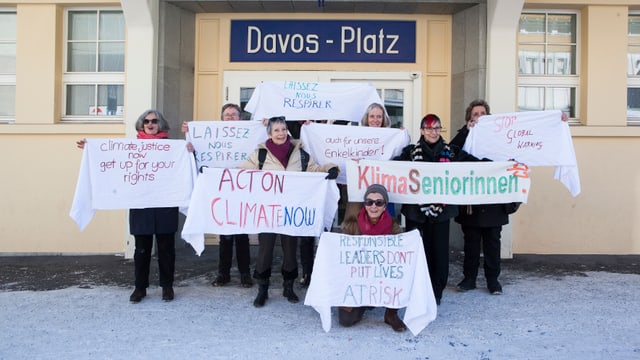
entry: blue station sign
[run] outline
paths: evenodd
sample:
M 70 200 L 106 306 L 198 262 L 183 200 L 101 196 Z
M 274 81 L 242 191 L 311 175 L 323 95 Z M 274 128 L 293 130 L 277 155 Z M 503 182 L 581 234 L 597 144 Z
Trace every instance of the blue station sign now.
M 231 37 L 230 62 L 370 62 L 393 63 L 415 63 L 416 25 L 415 21 L 372 21 L 326 20 L 231 20 Z

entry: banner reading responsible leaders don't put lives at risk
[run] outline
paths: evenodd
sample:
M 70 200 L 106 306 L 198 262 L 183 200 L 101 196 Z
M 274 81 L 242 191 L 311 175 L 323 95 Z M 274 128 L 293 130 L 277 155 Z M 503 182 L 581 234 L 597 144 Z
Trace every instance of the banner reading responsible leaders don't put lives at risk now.
M 339 193 L 335 181 L 325 179 L 327 173 L 313 172 L 270 171 L 247 169 L 205 168 L 196 181 L 181 237 L 191 244 L 199 255 L 204 249 L 204 234 L 238 234 L 277 233 L 295 236 L 319 236 L 325 228 L 330 229 L 336 212 Z

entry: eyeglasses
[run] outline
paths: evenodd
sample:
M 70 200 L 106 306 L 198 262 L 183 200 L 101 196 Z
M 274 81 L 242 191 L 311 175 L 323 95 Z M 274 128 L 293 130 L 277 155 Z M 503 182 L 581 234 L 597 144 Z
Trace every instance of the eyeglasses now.
M 158 119 L 144 119 L 143 122 L 145 125 L 150 123 L 152 124 L 156 124 L 158 123 Z
M 269 122 L 273 122 L 286 121 L 286 120 L 285 116 L 276 116 L 278 117 L 273 117 L 269 118 Z
M 426 130 L 428 132 L 440 132 L 442 128 L 443 127 L 422 127 L 422 129 Z
M 379 199 L 375 200 L 371 199 L 366 199 L 364 203 L 366 205 L 364 206 L 370 207 L 374 205 L 377 207 L 381 207 L 385 205 L 386 204 L 384 200 Z

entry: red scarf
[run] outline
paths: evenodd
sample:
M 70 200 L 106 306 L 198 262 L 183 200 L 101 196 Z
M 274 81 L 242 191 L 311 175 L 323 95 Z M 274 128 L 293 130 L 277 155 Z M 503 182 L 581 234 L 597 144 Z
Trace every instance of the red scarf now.
M 156 134 L 147 134 L 142 130 L 137 132 L 137 139 L 164 139 L 168 138 L 168 132 L 164 131 L 161 131 Z
M 290 154 L 289 155 L 291 144 L 290 138 L 288 135 L 286 140 L 283 144 L 279 145 L 275 144 L 271 139 L 268 139 L 265 144 L 266 148 L 279 160 L 286 170 L 287 167 Z
M 376 224 L 372 224 L 366 212 L 366 209 L 363 207 L 360 211 L 359 215 L 357 220 L 360 231 L 362 235 L 387 235 L 391 234 L 393 227 L 393 221 L 391 217 L 388 213 L 388 211 L 384 211 Z

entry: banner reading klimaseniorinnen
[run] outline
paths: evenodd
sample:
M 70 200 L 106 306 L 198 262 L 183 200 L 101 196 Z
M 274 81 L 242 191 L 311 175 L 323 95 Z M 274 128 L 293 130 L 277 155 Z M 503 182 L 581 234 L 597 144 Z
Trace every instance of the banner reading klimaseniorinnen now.
M 425 162 L 360 160 L 347 162 L 347 187 L 350 201 L 361 201 L 368 186 L 372 184 L 381 184 L 387 188 L 390 202 L 411 204 L 432 203 L 457 204 L 459 205 L 521 202 L 526 204 L 530 187 L 529 170 L 526 165 L 514 162 L 449 162 L 435 163 Z

